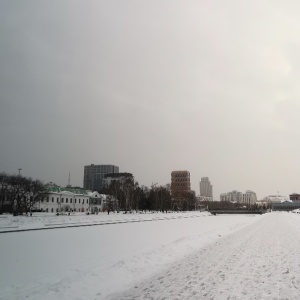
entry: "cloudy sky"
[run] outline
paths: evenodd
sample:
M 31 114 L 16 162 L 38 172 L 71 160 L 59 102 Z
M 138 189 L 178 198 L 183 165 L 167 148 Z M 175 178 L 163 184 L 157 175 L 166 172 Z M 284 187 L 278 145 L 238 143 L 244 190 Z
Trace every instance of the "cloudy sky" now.
M 300 103 L 300 5 L 298 1 L 220 1 L 179 1 L 63 0 L 33 1 L 1 0 L 0 8 L 0 171 L 17 174 L 20 167 L 23 175 L 66 186 L 70 172 L 72 185 L 83 185 L 83 168 L 89 164 L 115 164 L 124 172 L 131 172 L 140 184 L 149 186 L 153 183 L 165 184 L 170 182 L 171 170 L 190 170 L 192 187 L 199 195 L 199 180 L 208 175 L 214 187 L 214 198 L 219 199 L 220 193 L 236 189 L 243 192 L 248 189 L 255 191 L 259 198 L 278 192 L 285 195 L 300 191 L 299 159 L 300 155 L 299 121 Z

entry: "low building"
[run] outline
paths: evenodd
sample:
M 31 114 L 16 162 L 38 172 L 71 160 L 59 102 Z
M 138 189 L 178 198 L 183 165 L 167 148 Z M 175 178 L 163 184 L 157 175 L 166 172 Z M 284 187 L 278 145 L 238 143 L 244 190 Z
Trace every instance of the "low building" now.
M 124 182 L 128 179 L 134 179 L 132 174 L 130 173 L 125 172 L 123 173 L 109 173 L 104 175 L 103 184 L 104 187 L 108 187 L 113 181 Z
M 198 196 L 198 199 L 203 202 L 206 201 L 213 201 L 212 197 Z
M 103 211 L 103 205 L 104 199 L 103 194 L 100 194 L 96 191 L 93 192 L 91 191 L 86 192 L 88 193 L 90 206 L 89 207 L 90 209 L 88 210 L 92 213 L 97 213 Z
M 287 201 L 279 202 L 275 202 L 271 203 L 271 207 L 273 211 L 291 211 L 296 209 L 300 209 L 300 203 L 299 201 L 295 202 L 293 202 L 290 200 L 285 200 Z
M 300 201 L 300 194 L 296 193 L 291 194 L 289 196 L 290 200 L 294 201 L 292 202 L 299 201 Z
M 85 212 L 89 210 L 89 196 L 86 190 L 80 188 L 66 187 L 61 187 L 54 185 L 48 185 L 47 190 L 42 200 L 36 203 L 34 209 L 41 211 L 48 212 Z
M 263 198 L 262 202 L 263 202 L 269 205 L 269 204 L 274 203 L 278 203 L 285 202 L 287 200 L 286 196 L 285 196 L 278 194 L 276 195 L 270 195 Z
M 92 213 L 96 213 L 108 210 L 118 210 L 118 202 L 113 196 L 102 194 L 97 193 L 99 192 L 94 192 L 88 191 L 90 207 L 89 205 L 89 211 Z

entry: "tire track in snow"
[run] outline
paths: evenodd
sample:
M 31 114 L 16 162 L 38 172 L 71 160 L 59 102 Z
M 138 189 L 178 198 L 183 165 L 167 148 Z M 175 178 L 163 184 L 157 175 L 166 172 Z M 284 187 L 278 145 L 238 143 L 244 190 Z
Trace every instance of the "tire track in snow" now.
M 300 263 L 299 259 L 300 243 L 300 219 L 291 214 L 285 213 L 272 213 L 264 216 L 258 221 L 238 231 L 215 242 L 171 266 L 166 270 L 148 280 L 137 285 L 132 289 L 121 294 L 111 296 L 110 299 L 226 299 L 300 299 Z

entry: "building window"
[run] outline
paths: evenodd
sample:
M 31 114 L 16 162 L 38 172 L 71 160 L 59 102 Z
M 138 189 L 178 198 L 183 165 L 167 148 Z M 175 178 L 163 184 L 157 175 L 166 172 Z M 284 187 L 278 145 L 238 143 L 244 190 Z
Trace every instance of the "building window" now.
M 52 197 L 52 202 L 54 202 L 54 197 Z
M 63 197 L 61 203 L 64 203 L 64 199 Z
M 53 208 L 52 207 L 51 212 L 53 212 Z
M 68 198 L 66 198 L 66 203 L 68 203 Z
M 57 198 L 57 204 L 59 202 L 59 198 Z
M 49 202 L 49 197 L 47 197 L 47 202 Z
M 75 198 L 74 203 L 76 203 L 76 199 Z
M 72 199 L 70 199 L 70 203 L 72 203 Z
M 84 200 L 83 198 L 82 204 L 84 204 Z
M 80 200 L 79 198 L 79 202 L 80 204 Z
M 86 200 L 87 205 L 88 204 L 88 200 Z

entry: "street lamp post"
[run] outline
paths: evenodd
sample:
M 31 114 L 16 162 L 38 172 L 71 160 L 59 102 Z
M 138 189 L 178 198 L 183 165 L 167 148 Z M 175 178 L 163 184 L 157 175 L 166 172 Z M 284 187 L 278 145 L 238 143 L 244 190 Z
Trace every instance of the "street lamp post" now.
M 17 199 L 15 199 L 14 203 L 15 201 L 15 209 L 14 207 L 15 211 L 15 215 L 17 215 L 17 209 L 19 197 L 19 192 L 17 195 Z M 20 186 L 20 171 L 23 169 L 20 168 L 18 169 L 19 173 L 19 181 L 18 179 L 19 183 L 19 188 Z

